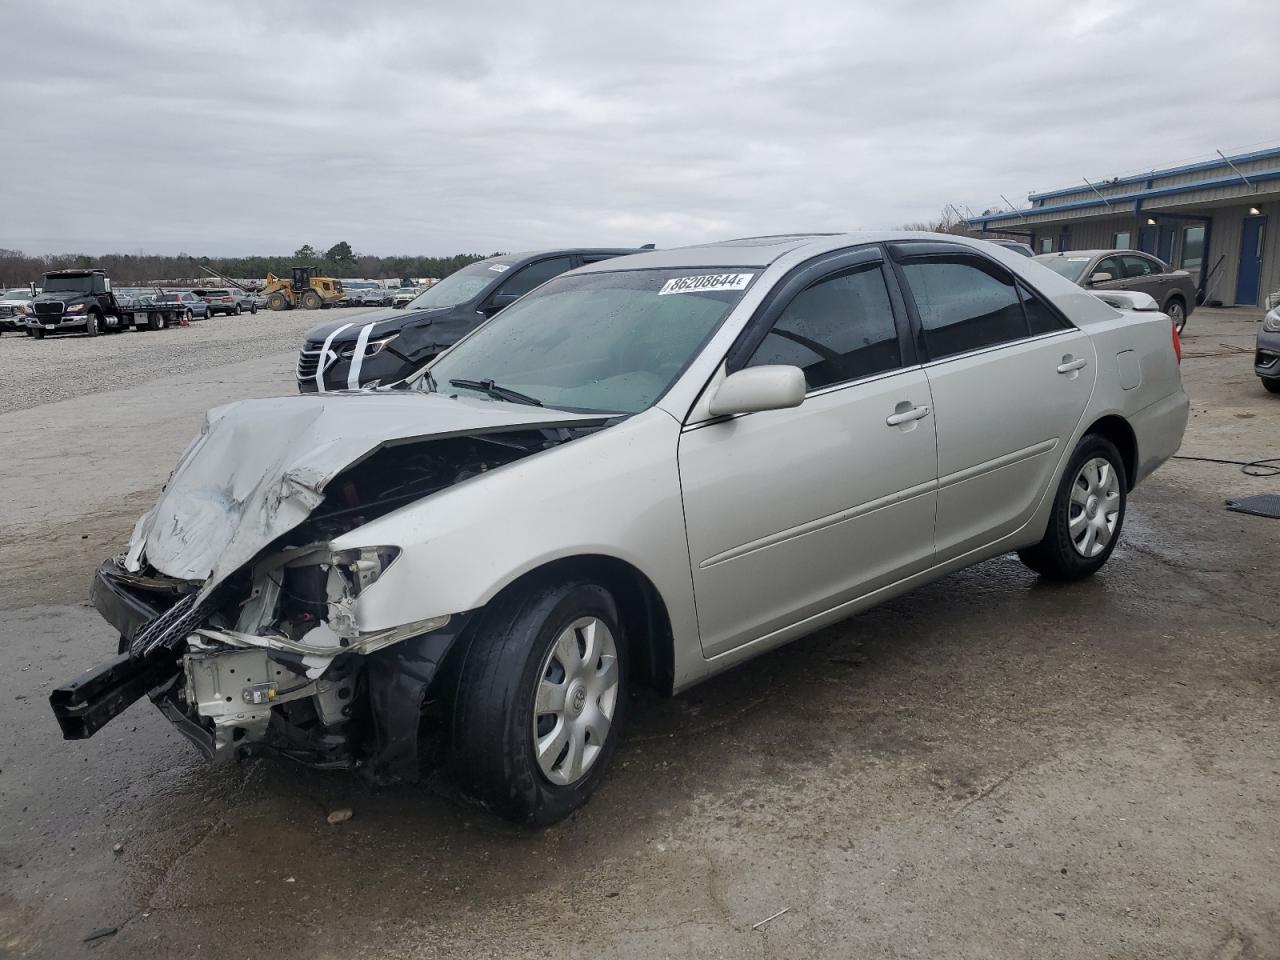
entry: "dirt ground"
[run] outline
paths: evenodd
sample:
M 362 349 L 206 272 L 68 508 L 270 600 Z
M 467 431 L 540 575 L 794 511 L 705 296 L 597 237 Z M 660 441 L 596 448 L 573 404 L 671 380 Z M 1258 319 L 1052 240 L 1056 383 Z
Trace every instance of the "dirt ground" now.
M 422 958 L 451 957 L 1267 958 L 1280 956 L 1280 655 L 1277 646 L 1280 522 L 1225 512 L 1224 497 L 1280 490 L 1280 478 L 1248 479 L 1235 466 L 1171 462 L 1134 493 L 1120 549 L 1096 579 L 1067 587 L 1040 583 L 1011 557 L 988 562 L 780 650 L 672 700 L 640 700 L 612 774 L 589 806 L 565 823 L 539 833 L 508 827 L 458 799 L 448 781 L 374 793 L 346 775 L 313 773 L 274 759 L 210 769 L 150 705 L 137 704 L 89 742 L 63 742 L 46 702 L 50 689 L 113 652 L 115 639 L 84 598 L 99 559 L 120 549 L 209 406 L 234 398 L 292 392 L 293 343 L 265 333 L 261 350 L 202 348 L 199 370 L 156 368 L 123 381 L 88 376 L 71 396 L 0 414 L 0 548 L 5 558 L 0 611 L 0 957 Z M 1183 369 L 1194 412 L 1182 453 L 1241 460 L 1280 456 L 1280 398 L 1265 393 L 1250 369 L 1257 313 L 1201 310 L 1190 318 Z M 155 333 L 60 344 L 86 355 L 108 343 L 122 366 L 144 372 Z M 61 345 L 0 338 L 0 364 L 10 375 L 37 377 L 12 358 Z M 213 322 L 201 336 L 240 339 L 239 320 Z M 331 827 L 325 813 L 346 805 L 353 819 Z

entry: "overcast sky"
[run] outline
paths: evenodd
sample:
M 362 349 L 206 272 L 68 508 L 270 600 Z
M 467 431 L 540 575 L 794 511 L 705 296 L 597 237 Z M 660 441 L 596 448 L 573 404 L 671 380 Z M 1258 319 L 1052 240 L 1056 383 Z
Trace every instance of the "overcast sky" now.
M 584 244 L 678 244 L 762 233 L 890 227 L 935 218 L 945 202 L 980 210 L 1041 190 L 1280 142 L 1280 72 L 1275 67 L 1280 5 L 1276 0 L 1203 3 L 1049 2 L 753 2 L 379 3 L 5 0 L 0 78 L 0 246 L 32 252 L 279 253 L 346 240 L 359 252 L 441 254 Z

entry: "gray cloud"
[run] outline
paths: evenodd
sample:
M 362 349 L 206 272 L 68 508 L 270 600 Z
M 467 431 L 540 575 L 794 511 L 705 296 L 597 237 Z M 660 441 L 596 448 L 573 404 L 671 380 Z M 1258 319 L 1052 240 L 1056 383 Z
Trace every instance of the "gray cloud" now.
M 932 218 L 947 201 L 980 209 L 1050 188 L 1276 141 L 1280 80 L 1267 66 L 1280 15 L 1274 0 L 1167 4 L 1159 8 L 1122 0 L 1004 3 L 915 1 L 886 4 L 722 2 L 612 5 L 548 0 L 536 5 L 473 4 L 454 11 L 423 4 L 241 3 L 200 0 L 125 4 L 9 0 L 5 67 L 1 75 L 0 246 L 36 251 L 277 252 L 347 240 L 364 253 L 446 253 L 584 243 L 683 243 L 751 233 L 883 227 Z

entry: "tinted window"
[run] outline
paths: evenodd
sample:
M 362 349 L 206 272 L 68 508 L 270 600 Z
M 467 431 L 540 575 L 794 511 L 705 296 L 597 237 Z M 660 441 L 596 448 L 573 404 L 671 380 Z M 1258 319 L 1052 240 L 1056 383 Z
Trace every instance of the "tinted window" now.
M 920 317 L 929 358 L 936 359 L 1027 337 L 1027 324 L 1013 279 L 1001 269 L 984 261 L 962 256 L 910 260 L 903 264 L 903 269 Z
M 1091 280 L 1093 276 L 1099 273 L 1109 273 L 1112 280 L 1122 279 L 1123 275 L 1120 258 L 1116 257 L 1108 257 L 1100 261 L 1097 265 L 1093 267 L 1087 279 Z
M 510 296 L 522 296 L 547 281 L 569 270 L 572 265 L 571 257 L 558 257 L 534 263 L 518 271 L 498 288 L 495 295 Z
M 1118 249 L 1127 249 L 1131 247 L 1131 234 L 1126 231 L 1114 233 L 1112 247 Z
M 1126 277 L 1137 278 L 1161 272 L 1154 262 L 1144 257 L 1130 256 L 1125 256 L 1121 258 L 1124 267 Z
M 1040 297 L 1019 282 L 1018 289 L 1022 296 L 1029 331 L 1032 336 L 1067 328 L 1067 324 Z
M 900 367 L 901 356 L 893 314 L 881 268 L 877 263 L 822 279 L 799 293 L 786 306 L 746 366 L 777 364 L 797 366 L 803 370 L 809 390 L 862 377 Z

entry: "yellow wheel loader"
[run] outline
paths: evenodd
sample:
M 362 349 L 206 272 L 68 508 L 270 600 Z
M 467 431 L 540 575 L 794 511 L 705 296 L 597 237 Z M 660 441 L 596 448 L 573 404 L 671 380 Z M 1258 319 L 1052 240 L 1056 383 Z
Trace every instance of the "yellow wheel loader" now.
M 344 296 L 341 282 L 336 278 L 314 276 L 312 266 L 294 266 L 292 270 L 292 278 L 281 279 L 268 272 L 267 283 L 262 292 L 266 297 L 267 305 L 271 310 L 304 309 L 319 309 L 334 304 Z

